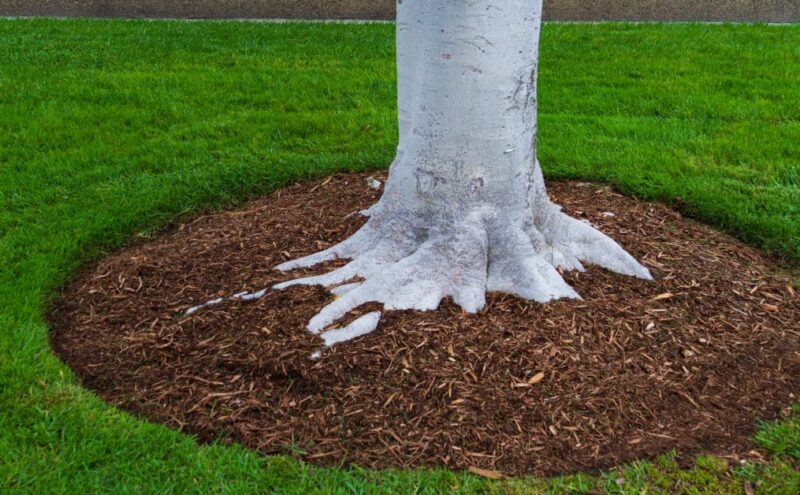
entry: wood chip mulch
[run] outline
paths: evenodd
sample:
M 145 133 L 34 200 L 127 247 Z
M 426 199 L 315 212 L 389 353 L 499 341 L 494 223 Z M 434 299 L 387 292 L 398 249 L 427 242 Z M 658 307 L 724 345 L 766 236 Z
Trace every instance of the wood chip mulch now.
M 653 271 L 655 283 L 636 280 L 597 269 L 565 275 L 585 299 L 540 305 L 497 293 L 489 296 L 486 310 L 470 316 L 448 301 L 436 313 L 396 312 L 385 314 L 377 332 L 324 353 L 318 362 L 308 358 L 322 343 L 303 328 L 308 321 L 332 297 L 320 288 L 298 288 L 270 293 L 258 302 L 226 302 L 184 318 L 185 309 L 217 297 L 258 290 L 289 277 L 272 270 L 279 262 L 322 249 L 354 232 L 364 220 L 353 213 L 375 202 L 381 193 L 368 187 L 366 175 L 355 174 L 295 185 L 237 210 L 204 216 L 123 250 L 84 270 L 63 292 L 51 314 L 53 348 L 89 388 L 113 405 L 197 436 L 202 441 L 238 442 L 265 453 L 284 453 L 324 465 L 355 464 L 369 468 L 429 466 L 545 475 L 609 467 L 676 449 L 684 459 L 701 452 L 737 458 L 754 448 L 750 440 L 756 421 L 786 415 L 800 383 L 800 302 L 789 275 L 780 265 L 728 236 L 688 219 L 664 206 L 643 203 L 589 183 L 551 183 L 550 194 L 569 214 L 587 219 L 612 236 Z

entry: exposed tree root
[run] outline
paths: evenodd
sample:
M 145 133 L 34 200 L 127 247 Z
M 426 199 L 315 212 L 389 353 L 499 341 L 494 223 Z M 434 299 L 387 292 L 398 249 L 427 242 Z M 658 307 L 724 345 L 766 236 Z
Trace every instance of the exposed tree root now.
M 436 310 L 443 299 L 450 297 L 468 313 L 476 313 L 486 305 L 486 291 L 512 294 L 525 299 L 544 303 L 559 299 L 580 299 L 580 295 L 563 280 L 560 270 L 584 271 L 584 263 L 594 264 L 619 273 L 651 280 L 650 273 L 614 241 L 587 223 L 570 217 L 548 199 L 543 187 L 533 187 L 529 209 L 536 214 L 512 214 L 487 206 L 476 207 L 451 224 L 437 216 L 432 228 L 430 219 L 406 209 L 389 210 L 392 194 L 388 194 L 372 208 L 361 213 L 370 218 L 364 226 L 348 239 L 326 250 L 279 265 L 276 269 L 286 272 L 338 259 L 351 259 L 348 264 L 325 274 L 290 280 L 273 286 L 278 290 L 298 285 L 322 285 L 338 297 L 309 321 L 307 329 L 320 337 L 328 347 L 362 336 L 375 330 L 379 323 L 382 312 L 369 313 L 342 327 L 333 326 L 352 310 L 371 302 L 381 303 L 386 310 Z M 255 301 L 265 296 L 268 288 L 253 293 L 243 292 L 209 301 L 186 310 L 187 317 L 202 309 L 229 301 Z M 544 184 L 539 172 L 533 184 Z
M 190 308 L 185 311 L 184 315 L 189 316 L 205 308 L 218 305 L 228 301 L 243 301 L 245 302 L 258 300 L 264 297 L 267 293 L 269 289 L 263 289 L 256 292 L 250 292 L 246 291 L 235 294 L 229 297 L 222 297 L 213 299 L 199 305 Z
M 542 303 L 564 298 L 579 299 L 579 294 L 564 281 L 558 269 L 584 271 L 584 263 L 595 264 L 616 272 L 645 279 L 651 279 L 650 273 L 614 241 L 587 223 L 569 217 L 543 195 L 536 206 L 538 214 L 511 217 L 527 219 L 507 221 L 507 215 L 499 215 L 493 208 L 482 206 L 465 215 L 458 223 L 448 226 L 427 227 L 419 216 L 407 211 L 388 215 L 380 203 L 367 213 L 373 215 L 361 230 L 345 241 L 324 251 L 279 265 L 278 269 L 286 272 L 299 268 L 311 267 L 323 262 L 343 258 L 351 259 L 347 265 L 325 274 L 292 280 L 276 285 L 276 290 L 298 285 L 323 285 L 338 297 L 309 321 L 308 328 L 312 333 L 331 332 L 330 327 L 351 311 L 369 302 L 382 303 L 386 310 L 435 310 L 444 298 L 450 297 L 467 312 L 476 313 L 485 306 L 486 291 L 504 292 Z

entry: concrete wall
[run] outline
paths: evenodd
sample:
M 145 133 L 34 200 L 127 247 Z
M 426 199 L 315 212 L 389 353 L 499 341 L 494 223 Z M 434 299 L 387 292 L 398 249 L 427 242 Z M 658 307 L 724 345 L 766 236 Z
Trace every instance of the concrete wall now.
M 0 16 L 33 16 L 37 15 L 58 16 L 134 17 L 215 18 L 287 18 L 390 19 L 394 17 L 395 0 L 0 0 Z M 638 21 L 657 20 L 669 20 L 800 22 L 800 0 L 545 0 L 545 17 L 550 20 L 634 20 Z

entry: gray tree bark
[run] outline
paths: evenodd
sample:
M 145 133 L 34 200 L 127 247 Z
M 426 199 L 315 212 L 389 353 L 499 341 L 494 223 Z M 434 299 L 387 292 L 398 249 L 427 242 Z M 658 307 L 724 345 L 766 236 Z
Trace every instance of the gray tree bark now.
M 352 309 L 369 302 L 383 303 L 385 309 L 434 310 L 446 296 L 470 313 L 484 308 L 486 291 L 504 292 L 542 303 L 562 298 L 580 298 L 563 279 L 558 270 L 583 270 L 586 262 L 624 274 L 649 279 L 650 273 L 614 241 L 586 223 L 567 216 L 548 197 L 536 153 L 536 84 L 542 0 L 398 0 L 397 45 L 399 145 L 381 201 L 363 213 L 370 218 L 355 235 L 328 250 L 278 266 L 283 272 L 339 258 L 351 259 L 348 265 L 325 274 L 278 284 L 278 289 L 300 284 L 324 285 L 340 296 L 311 320 L 307 328 L 314 333 L 324 332 Z M 380 317 L 373 312 L 342 329 L 334 329 L 337 342 L 372 331 Z

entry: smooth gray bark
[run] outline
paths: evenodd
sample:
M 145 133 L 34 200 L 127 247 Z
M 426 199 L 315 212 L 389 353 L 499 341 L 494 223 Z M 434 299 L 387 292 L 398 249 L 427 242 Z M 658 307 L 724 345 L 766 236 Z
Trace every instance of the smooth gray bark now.
M 504 292 L 539 302 L 580 297 L 563 279 L 558 270 L 583 270 L 583 263 L 596 264 L 619 273 L 649 279 L 650 273 L 616 243 L 588 224 L 569 217 L 549 200 L 536 154 L 536 89 L 541 0 L 398 0 L 397 34 L 399 145 L 381 201 L 364 213 L 370 218 L 358 233 L 328 250 L 278 266 L 283 272 L 339 258 L 351 259 L 348 265 L 323 275 L 278 284 L 279 289 L 299 284 L 317 284 L 332 288 L 338 297 L 309 322 L 309 331 L 323 332 L 354 308 L 375 300 L 388 309 L 434 310 L 448 296 L 470 313 L 484 308 L 486 291 Z

